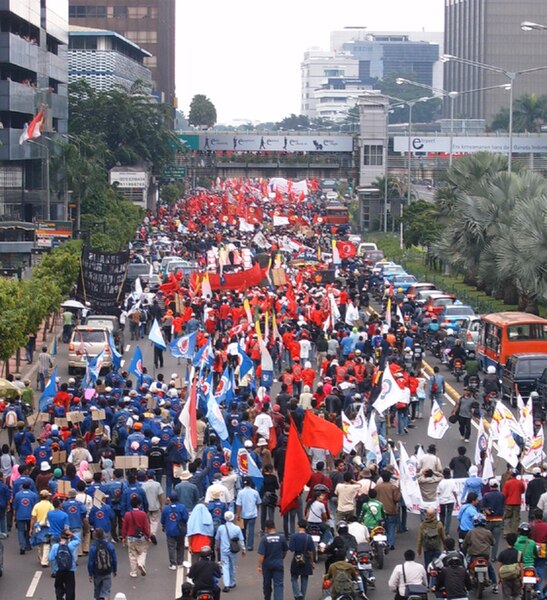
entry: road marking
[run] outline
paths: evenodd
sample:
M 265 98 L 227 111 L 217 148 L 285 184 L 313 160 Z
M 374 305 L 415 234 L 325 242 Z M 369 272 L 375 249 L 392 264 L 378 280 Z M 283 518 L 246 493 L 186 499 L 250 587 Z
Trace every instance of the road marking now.
M 123 367 L 125 363 L 125 359 L 122 359 L 120 362 L 120 366 Z
M 131 344 L 127 344 L 125 348 L 125 352 L 129 351 L 129 350 L 131 346 Z
M 43 571 L 39 570 L 41 571 L 36 571 L 31 582 L 29 587 L 26 593 L 26 598 L 33 598 L 37 587 L 43 572 Z

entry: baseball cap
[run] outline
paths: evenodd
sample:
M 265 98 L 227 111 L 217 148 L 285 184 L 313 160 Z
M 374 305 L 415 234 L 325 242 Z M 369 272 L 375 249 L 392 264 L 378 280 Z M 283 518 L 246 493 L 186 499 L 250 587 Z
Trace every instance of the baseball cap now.
M 493 478 L 489 480 L 489 486 L 492 487 L 498 487 L 498 483 L 496 479 L 494 478 Z

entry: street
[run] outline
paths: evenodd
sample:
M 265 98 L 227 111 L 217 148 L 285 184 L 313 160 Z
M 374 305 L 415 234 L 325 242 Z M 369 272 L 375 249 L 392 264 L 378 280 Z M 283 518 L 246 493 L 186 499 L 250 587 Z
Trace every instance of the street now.
M 129 577 L 127 550 L 118 543 L 116 547 L 119 563 L 119 573 L 113 584 L 112 599 L 117 592 L 124 592 L 129 600 L 151 596 L 175 599 L 185 576 L 184 569 L 169 572 L 165 536 L 160 533 L 157 546 L 150 546 L 147 563 L 147 576 L 134 579 Z M 40 568 L 36 551 L 20 556 L 18 551 L 17 536 L 13 530 L 8 539 L 4 540 L 4 575 L 0 583 L 0 589 L 9 590 L 12 598 L 31 598 L 42 600 L 54 600 L 55 596 L 50 570 Z M 408 532 L 397 535 L 396 550 L 387 556 L 384 569 L 375 573 L 377 578 L 376 589 L 370 591 L 370 599 L 383 599 L 391 596 L 391 592 L 386 593 L 387 580 L 394 566 L 401 562 L 404 551 L 409 548 L 415 549 L 419 519 L 418 515 L 408 515 Z M 256 600 L 262 597 L 260 577 L 257 573 L 256 551 L 239 557 L 237 591 L 233 590 L 230 595 L 242 600 Z M 434 441 L 427 437 L 427 418 L 415 421 L 416 427 L 409 429 L 409 434 L 399 438 L 393 427 L 387 434 L 396 441 L 402 440 L 409 454 L 413 453 L 415 444 L 427 445 Z M 462 443 L 456 425 L 451 425 L 443 440 L 437 442 L 438 453 L 444 467 L 456 453 L 456 448 Z M 81 557 L 76 575 L 78 597 L 89 597 L 93 590 L 87 576 L 87 557 Z M 319 600 L 321 596 L 321 579 L 324 572 L 324 559 L 320 559 L 310 580 L 307 597 L 311 600 Z M 56 360 L 62 382 L 68 380 L 67 360 L 67 345 L 59 342 Z M 166 351 L 163 371 L 167 376 L 184 368 Z M 149 341 L 145 339 L 138 342 L 144 357 L 144 365 L 153 368 L 152 347 Z M 122 367 L 130 362 L 137 342 L 132 341 L 126 344 Z M 289 567 L 290 555 L 285 562 L 285 598 L 291 598 Z M 468 446 L 468 454 L 473 461 L 476 436 L 476 423 Z M 462 388 L 442 366 L 440 371 L 459 392 Z M 450 414 L 454 402 L 447 394 L 443 408 L 446 415 Z M 283 522 L 278 513 L 275 521 L 280 528 Z M 273 390 L 273 396 L 279 391 L 279 384 L 275 383 Z M 436 359 L 425 358 L 433 364 L 437 364 Z M 454 520 L 452 534 L 456 533 Z

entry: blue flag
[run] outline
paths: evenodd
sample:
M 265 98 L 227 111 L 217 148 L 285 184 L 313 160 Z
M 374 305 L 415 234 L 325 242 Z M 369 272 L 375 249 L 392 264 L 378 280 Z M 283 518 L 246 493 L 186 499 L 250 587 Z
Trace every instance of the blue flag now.
M 206 377 L 203 370 L 200 370 L 198 378 L 197 393 L 198 391 L 198 408 L 203 415 L 206 415 L 208 409 L 207 407 L 209 398 L 212 393 L 213 383 L 213 374 L 212 372 Z
M 227 365 L 224 371 L 214 393 L 214 397 L 218 404 L 230 401 L 234 396 L 233 387 L 234 389 L 233 381 L 233 377 L 231 371 Z
M 155 319 L 149 333 L 148 338 L 156 347 L 164 351 L 168 348 L 167 347 L 157 319 Z
M 143 376 L 143 361 L 142 352 L 139 346 L 137 346 L 134 352 L 132 360 L 129 366 L 128 372 L 134 376 L 139 378 L 139 386 Z
M 204 368 L 205 366 L 212 367 L 214 363 L 214 352 L 212 348 L 211 341 L 201 347 L 196 354 L 193 359 L 193 366 L 197 368 Z
M 115 342 L 113 336 L 112 331 L 109 331 L 108 343 L 112 357 L 112 362 L 113 370 L 116 371 L 120 368 L 122 356 L 116 349 Z
M 238 351 L 239 373 L 239 377 L 242 378 L 252 369 L 254 365 L 252 361 L 247 354 L 243 351 L 238 342 Z
M 105 354 L 105 350 L 103 350 L 95 357 L 91 359 L 92 360 L 87 359 L 87 368 L 90 377 L 93 383 L 99 378 L 101 370 L 104 364 Z
M 242 477 L 250 477 L 255 485 L 256 489 L 260 491 L 263 484 L 263 475 L 250 454 L 244 447 L 240 437 L 236 435 L 232 442 L 232 449 L 230 461 L 236 472 Z
M 57 392 L 56 380 L 57 374 L 57 366 L 53 372 L 39 400 L 39 412 L 47 412 L 48 408 L 52 405 L 53 398 L 54 398 Z
M 170 343 L 170 350 L 173 357 L 191 359 L 194 354 L 197 338 L 197 331 L 190 334 L 177 338 Z
M 217 433 L 221 440 L 226 440 L 229 436 L 225 421 L 222 412 L 213 395 L 210 392 L 207 404 L 207 414 L 206 416 L 209 423 Z

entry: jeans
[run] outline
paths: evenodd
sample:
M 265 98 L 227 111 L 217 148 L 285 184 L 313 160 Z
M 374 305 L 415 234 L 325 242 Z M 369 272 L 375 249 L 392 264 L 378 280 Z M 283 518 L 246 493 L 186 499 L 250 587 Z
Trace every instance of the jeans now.
M 94 591 L 94 600 L 101 600 L 105 598 L 111 598 L 112 576 L 110 573 L 105 575 L 96 575 L 93 577 Z
M 255 529 L 256 517 L 249 519 L 243 519 L 244 523 L 244 529 L 243 533 L 245 539 L 246 549 L 252 551 L 254 547 L 254 537 Z
M 169 563 L 171 565 L 179 566 L 182 565 L 184 558 L 184 536 L 174 537 L 167 536 L 166 538 L 167 544 Z
M 402 410 L 397 410 L 398 435 L 402 435 L 404 430 L 408 428 L 408 407 L 406 407 Z
M 440 550 L 424 550 L 424 565 L 427 572 L 427 567 L 432 561 L 440 556 Z M 428 575 L 428 579 L 429 581 L 429 577 Z
M 503 522 L 501 521 L 488 521 L 486 525 L 487 529 L 491 531 L 494 538 L 494 543 L 492 547 L 491 556 L 491 560 L 493 561 L 497 560 L 498 550 L 499 544 L 501 537 Z
M 266 520 L 274 520 L 275 506 L 266 506 L 263 504 L 261 504 L 261 511 L 260 522 L 261 530 L 264 531 L 265 529 L 265 524 Z
M 75 600 L 75 571 L 69 571 L 67 572 L 58 572 L 55 576 L 55 590 L 56 600 Z
M 452 503 L 440 504 L 440 520 L 443 525 L 446 535 L 449 535 L 449 533 L 454 505 L 453 501 Z
M 398 522 L 398 515 L 386 514 L 385 523 L 386 535 L 387 539 L 387 543 L 389 547 L 395 546 L 395 538 L 396 530 Z
M 283 528 L 284 534 L 287 540 L 289 539 L 291 535 L 295 533 L 296 529 L 296 522 L 297 510 L 291 510 L 286 513 L 283 517 Z
M 263 574 L 263 586 L 264 600 L 272 600 L 272 583 L 273 585 L 273 600 L 283 600 L 283 582 L 284 570 L 282 564 L 276 567 L 269 567 L 263 564 L 262 568 Z
M 45 388 L 46 380 L 46 374 L 42 373 L 39 372 L 37 376 L 37 383 L 39 391 L 43 392 Z
M 230 552 L 225 553 L 221 552 L 222 575 L 225 588 L 226 587 L 232 587 L 236 585 L 236 571 L 238 555 L 234 553 Z
M 3 534 L 7 534 L 7 526 L 6 511 L 6 507 L 2 508 L 0 508 L 0 538 Z
M 463 438 L 467 440 L 470 438 L 471 430 L 471 418 L 463 417 L 458 417 L 459 425 L 459 430 L 460 434 Z
M 306 594 L 308 583 L 308 575 L 301 575 L 299 576 L 291 576 L 291 583 L 293 595 L 295 599 L 300 598 L 304 599 Z
M 17 527 L 19 546 L 21 550 L 31 550 L 29 535 L 30 525 L 30 520 L 17 520 Z
M 538 598 L 543 598 L 544 596 L 542 591 L 543 589 L 543 578 L 545 570 L 545 566 L 547 561 L 547 559 L 543 558 L 536 558 L 535 561 L 536 575 L 537 573 L 538 580 L 536 584 L 536 589 L 538 593 Z

